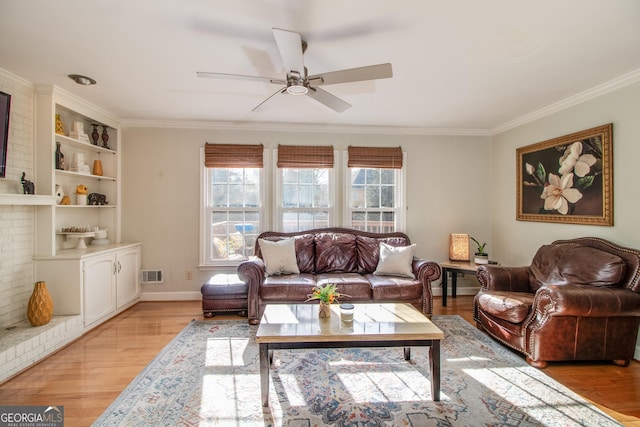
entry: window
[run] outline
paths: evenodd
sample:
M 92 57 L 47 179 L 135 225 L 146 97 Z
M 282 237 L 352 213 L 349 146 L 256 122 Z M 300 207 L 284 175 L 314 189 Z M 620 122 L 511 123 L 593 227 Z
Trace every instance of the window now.
M 203 209 L 201 223 L 202 236 L 206 236 L 201 243 L 201 265 L 223 264 L 227 261 L 234 263 L 247 258 L 253 254 L 253 247 L 257 236 L 262 228 L 263 217 L 262 213 L 263 175 L 263 145 L 249 146 L 218 144 L 206 144 L 204 152 L 203 185 Z
M 280 218 L 282 231 L 289 232 L 315 228 L 328 227 L 330 223 L 331 211 L 330 177 L 331 169 L 304 169 L 280 168 L 282 199 L 280 208 L 281 212 Z
M 389 232 L 404 229 L 404 212 L 403 161 L 401 148 L 349 147 L 348 154 L 349 185 L 348 190 L 348 216 L 345 222 L 352 228 L 372 232 Z
M 333 190 L 334 186 L 333 171 L 334 155 L 332 146 L 301 146 L 279 145 L 277 158 L 278 176 L 277 186 L 279 193 L 278 202 L 278 218 L 280 229 L 285 232 L 291 232 L 315 228 L 328 227 L 332 223 L 333 211 Z

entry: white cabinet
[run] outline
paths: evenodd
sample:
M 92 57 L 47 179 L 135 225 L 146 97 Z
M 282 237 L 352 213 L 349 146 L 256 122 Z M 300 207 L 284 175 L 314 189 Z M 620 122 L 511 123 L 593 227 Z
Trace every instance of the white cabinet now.
M 137 302 L 140 296 L 140 283 L 139 279 L 140 263 L 140 243 L 109 245 L 98 250 L 91 246 L 83 250 L 67 250 L 64 255 L 52 257 L 35 257 L 36 277 L 47 282 L 47 287 L 53 299 L 54 315 L 64 315 L 81 314 L 86 329 L 94 327 Z
M 133 248 L 125 249 L 121 250 L 116 253 L 116 308 L 120 309 L 126 306 L 133 301 L 136 301 L 140 295 L 140 260 L 141 254 L 138 246 Z
M 86 327 L 101 319 L 110 317 L 116 310 L 116 265 L 114 252 L 102 255 L 88 258 L 82 261 L 82 289 L 84 297 L 83 300 L 84 326 Z

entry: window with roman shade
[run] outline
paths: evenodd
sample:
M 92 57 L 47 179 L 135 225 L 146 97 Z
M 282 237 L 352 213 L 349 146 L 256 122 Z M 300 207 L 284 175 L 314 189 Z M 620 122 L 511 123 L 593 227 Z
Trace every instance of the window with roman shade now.
M 216 144 L 206 143 L 204 147 L 203 224 L 203 264 L 233 263 L 246 259 L 253 254 L 254 243 L 258 234 L 263 228 L 263 184 L 264 148 L 262 144 L 253 145 L 243 144 Z
M 332 146 L 312 146 L 278 145 L 276 165 L 278 169 L 278 211 L 277 216 L 281 230 L 287 232 L 298 231 L 329 226 L 333 215 L 333 204 L 332 200 L 334 181 L 333 177 L 334 157 L 334 151 Z
M 359 147 L 349 146 L 347 152 L 347 165 L 349 173 L 348 200 L 348 216 L 346 220 L 347 225 L 355 229 L 383 233 L 401 230 L 404 223 L 404 214 L 403 155 L 401 147 Z

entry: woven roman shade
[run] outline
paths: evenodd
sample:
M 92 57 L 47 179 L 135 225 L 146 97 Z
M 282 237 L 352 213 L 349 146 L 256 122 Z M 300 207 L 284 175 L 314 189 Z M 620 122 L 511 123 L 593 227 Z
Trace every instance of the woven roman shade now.
M 401 169 L 403 166 L 403 159 L 401 147 L 360 147 L 348 146 L 348 167 L 374 168 L 391 169 Z
M 205 143 L 205 158 L 204 163 L 206 167 L 211 168 L 263 168 L 263 144 L 254 145 L 234 144 L 215 144 Z
M 334 162 L 334 151 L 332 146 L 304 146 L 282 145 L 278 145 L 278 149 L 277 168 L 333 168 Z

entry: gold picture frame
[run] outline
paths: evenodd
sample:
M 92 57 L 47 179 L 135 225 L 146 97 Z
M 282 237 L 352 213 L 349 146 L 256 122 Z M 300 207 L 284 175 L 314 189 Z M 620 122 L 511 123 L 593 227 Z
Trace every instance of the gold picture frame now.
M 612 131 L 613 125 L 611 123 L 516 149 L 517 173 L 516 197 L 517 205 L 517 220 L 523 221 L 551 222 L 590 225 L 613 226 L 613 196 Z

